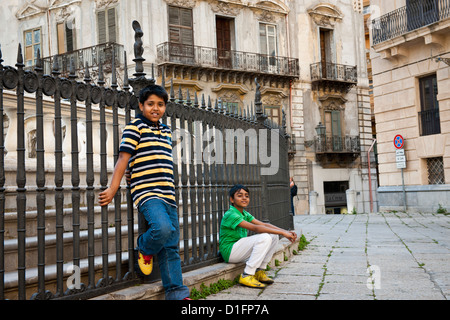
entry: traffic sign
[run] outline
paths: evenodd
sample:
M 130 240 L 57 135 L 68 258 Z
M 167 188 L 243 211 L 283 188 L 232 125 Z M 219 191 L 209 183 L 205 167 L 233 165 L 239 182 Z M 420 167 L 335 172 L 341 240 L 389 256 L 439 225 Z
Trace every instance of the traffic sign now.
M 404 142 L 404 141 L 403 137 L 399 134 L 394 137 L 394 145 L 396 149 L 400 149 L 403 148 Z
M 396 165 L 397 169 L 405 169 L 406 167 L 406 161 L 401 161 L 403 162 L 396 162 Z
M 402 169 L 406 168 L 406 155 L 404 149 L 397 149 L 395 153 L 396 155 L 396 167 Z M 395 142 L 394 140 L 394 144 L 395 146 Z

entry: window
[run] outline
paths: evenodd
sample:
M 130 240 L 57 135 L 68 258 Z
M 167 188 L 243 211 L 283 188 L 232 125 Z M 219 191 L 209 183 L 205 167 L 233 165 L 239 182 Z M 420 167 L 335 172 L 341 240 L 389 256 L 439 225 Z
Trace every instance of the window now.
M 239 103 L 237 102 L 223 102 L 223 105 L 226 109 L 228 113 L 233 114 L 238 114 L 239 110 Z
M 191 64 L 195 63 L 194 58 L 194 49 L 192 13 L 191 9 L 168 6 L 169 23 L 168 27 L 169 33 L 169 49 L 170 61 L 185 64 Z
M 62 22 L 57 24 L 58 51 L 59 54 L 64 54 L 62 53 L 70 52 L 76 49 L 75 42 L 75 20 L 71 20 L 71 21 Z
M 27 66 L 31 66 L 36 64 L 37 52 L 39 49 L 41 53 L 41 58 L 42 56 L 41 41 L 41 29 L 39 28 L 35 28 L 37 29 L 28 30 L 24 32 L 25 44 L 25 65 Z
M 341 122 L 341 111 L 335 110 L 325 111 L 324 113 L 325 119 L 326 135 L 331 142 L 334 151 L 342 151 L 343 145 L 342 133 Z
M 261 57 L 262 63 L 262 67 L 268 66 L 270 71 L 271 67 L 276 66 L 277 46 L 277 35 L 276 26 L 268 24 L 260 23 L 259 27 L 260 47 L 261 52 L 260 52 L 263 56 Z
M 407 0 L 406 2 L 407 24 L 408 30 L 413 30 L 421 27 L 435 22 L 439 20 L 439 0 Z
M 320 51 L 322 78 L 327 79 L 327 78 L 332 79 L 336 79 L 336 73 L 335 66 L 336 65 L 332 64 L 334 47 L 333 42 L 333 30 L 331 30 L 320 28 Z
M 97 19 L 98 43 L 100 44 L 108 42 L 117 42 L 116 31 L 116 15 L 115 8 L 111 8 L 97 12 Z
M 191 9 L 181 8 L 177 7 L 169 6 L 169 42 L 182 44 L 193 45 L 193 32 L 192 11 Z
M 443 184 L 445 183 L 444 170 L 443 161 L 443 157 L 436 157 L 432 158 L 428 158 L 426 159 L 427 163 L 427 167 L 428 181 L 429 184 Z
M 232 33 L 231 31 L 234 27 L 234 20 L 227 18 L 220 17 L 216 17 L 216 33 L 217 49 L 218 63 L 219 67 L 231 69 L 232 67 L 231 52 L 232 44 Z
M 274 124 L 281 125 L 281 111 L 279 106 L 264 106 L 264 112 L 268 117 Z
M 437 98 L 438 90 L 436 76 L 435 74 L 429 76 L 421 78 L 419 80 L 420 100 L 421 110 L 419 113 L 419 118 L 420 134 L 423 136 L 427 135 L 438 134 L 441 132 L 440 127 L 439 104 Z

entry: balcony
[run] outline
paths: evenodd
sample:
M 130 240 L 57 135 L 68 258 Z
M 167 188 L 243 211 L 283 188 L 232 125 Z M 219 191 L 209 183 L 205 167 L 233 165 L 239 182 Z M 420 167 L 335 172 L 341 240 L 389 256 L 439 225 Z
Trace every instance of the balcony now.
M 360 140 L 359 136 L 331 136 L 319 135 L 315 137 L 315 146 L 316 160 L 323 165 L 328 164 L 346 165 L 352 162 L 359 156 L 361 149 L 360 144 Z
M 325 91 L 339 91 L 345 93 L 349 91 L 352 86 L 356 85 L 357 81 L 357 71 L 356 66 L 345 65 L 326 62 L 318 62 L 310 65 L 311 79 L 314 90 L 315 89 L 319 88 Z
M 104 74 L 108 74 L 112 72 L 112 63 L 113 51 L 115 55 L 115 68 L 117 69 L 124 66 L 124 46 L 120 44 L 110 42 L 80 49 L 65 53 L 42 58 L 43 64 L 44 74 L 51 74 L 54 62 L 58 62 L 59 71 L 63 77 L 68 77 L 70 70 L 70 61 L 73 59 L 75 73 L 79 78 L 83 78 L 86 65 L 88 66 L 91 79 L 97 80 L 98 74 L 98 69 L 100 62 L 102 62 Z M 118 84 L 121 85 L 120 73 L 116 73 L 118 78 Z M 109 77 L 105 77 L 106 85 L 109 80 Z
M 409 1 L 407 5 L 399 8 L 380 17 L 372 21 L 372 34 L 373 46 L 383 42 L 405 34 L 409 32 L 432 24 L 443 20 L 450 17 L 450 0 L 422 0 L 418 1 Z
M 221 73 L 225 72 L 229 74 L 254 76 L 254 75 L 274 77 L 280 79 L 288 80 L 299 76 L 299 66 L 298 59 L 278 56 L 273 56 L 254 53 L 231 50 L 220 50 L 213 48 L 166 42 L 157 46 L 157 58 L 159 66 L 177 67 L 204 72 L 217 72 Z
M 430 110 L 418 112 L 419 119 L 419 123 L 420 135 L 423 136 L 437 134 L 441 134 L 439 109 L 433 109 L 431 110 Z

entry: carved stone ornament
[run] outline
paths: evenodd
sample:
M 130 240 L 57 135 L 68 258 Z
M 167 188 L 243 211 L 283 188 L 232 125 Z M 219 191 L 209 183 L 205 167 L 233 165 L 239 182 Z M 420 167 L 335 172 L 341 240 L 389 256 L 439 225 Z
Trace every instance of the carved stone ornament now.
M 328 4 L 319 4 L 313 8 L 308 10 L 308 12 L 315 24 L 321 27 L 326 27 L 333 28 L 336 22 L 340 22 L 343 18 L 342 14 L 334 5 Z
M 240 6 L 230 3 L 221 2 L 213 1 L 209 1 L 209 3 L 213 12 L 229 16 L 237 16 L 242 8 Z
M 255 9 L 255 14 L 259 21 L 263 22 L 267 22 L 274 23 L 278 20 L 275 15 L 271 12 L 263 10 Z
M 329 99 L 325 101 L 322 101 L 322 103 L 320 107 L 325 111 L 341 111 L 345 110 L 345 102 L 339 99 Z
M 282 102 L 282 100 L 280 96 L 275 94 L 267 94 L 269 95 L 264 95 L 262 99 L 263 105 L 280 106 L 281 106 Z
M 119 2 L 119 0 L 95 0 L 96 5 L 96 9 L 103 9 L 113 4 L 115 4 Z
M 21 8 L 17 10 L 15 15 L 19 20 L 27 18 L 35 15 L 42 14 L 50 10 L 54 10 L 58 9 L 61 10 L 57 13 L 57 17 L 66 15 L 67 11 L 64 9 L 74 4 L 80 4 L 82 0 L 50 0 L 52 1 L 46 0 L 28 0 Z M 65 19 L 61 18 L 57 19 L 58 22 Z M 111 0 L 116 2 L 119 0 Z
M 186 8 L 194 8 L 196 5 L 197 0 L 163 0 L 169 5 Z

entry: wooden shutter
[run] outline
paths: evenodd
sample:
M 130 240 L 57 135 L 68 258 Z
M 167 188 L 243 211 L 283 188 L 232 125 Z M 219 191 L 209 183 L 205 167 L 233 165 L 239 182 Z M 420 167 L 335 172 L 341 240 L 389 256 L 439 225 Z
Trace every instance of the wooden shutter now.
M 192 10 L 190 9 L 181 8 L 177 7 L 169 6 L 169 41 L 175 43 L 179 43 L 184 44 L 193 45 L 193 33 Z
M 58 49 L 58 53 L 61 54 L 66 52 L 65 42 L 64 37 L 64 23 L 58 23 L 57 26 L 57 31 Z
M 115 8 L 111 8 L 109 9 L 97 12 L 98 37 L 98 42 L 99 44 L 107 42 L 117 42 L 116 21 L 116 15 Z
M 116 25 L 115 8 L 108 9 L 108 13 L 107 11 L 108 17 L 108 42 L 116 42 Z
M 97 16 L 98 36 L 98 42 L 99 44 L 107 42 L 106 25 L 106 20 L 105 11 L 101 11 L 97 12 Z
M 266 25 L 264 24 L 260 24 L 259 32 L 260 38 L 260 53 L 265 55 L 268 53 L 267 48 L 267 40 L 266 29 Z
M 65 24 L 65 32 L 66 48 L 67 52 L 71 52 L 71 51 L 75 50 L 74 39 L 74 32 L 73 32 L 75 24 L 75 23 L 74 19 L 71 23 L 70 27 L 68 27 L 67 21 Z
M 332 132 L 333 146 L 333 150 L 338 151 L 342 151 L 342 147 L 343 147 L 342 143 L 341 128 L 341 112 L 339 111 L 331 111 L 331 122 Z

